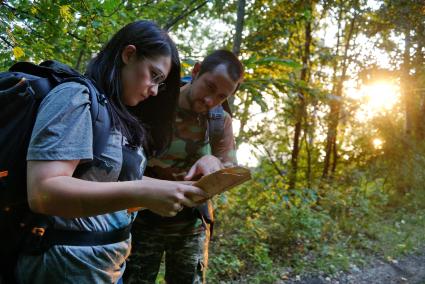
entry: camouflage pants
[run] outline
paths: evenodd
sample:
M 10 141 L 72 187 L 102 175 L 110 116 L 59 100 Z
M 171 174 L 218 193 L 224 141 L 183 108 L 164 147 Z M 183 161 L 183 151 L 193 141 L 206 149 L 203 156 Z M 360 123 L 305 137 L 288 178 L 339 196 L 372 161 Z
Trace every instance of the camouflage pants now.
M 190 236 L 170 236 L 153 234 L 143 231 L 138 230 L 136 225 L 132 232 L 133 238 L 133 244 L 132 253 L 128 261 L 124 279 L 125 283 L 133 284 L 155 283 L 160 267 L 162 258 L 165 252 L 165 279 L 168 284 L 192 284 L 205 283 L 205 274 L 208 258 L 209 229 Z

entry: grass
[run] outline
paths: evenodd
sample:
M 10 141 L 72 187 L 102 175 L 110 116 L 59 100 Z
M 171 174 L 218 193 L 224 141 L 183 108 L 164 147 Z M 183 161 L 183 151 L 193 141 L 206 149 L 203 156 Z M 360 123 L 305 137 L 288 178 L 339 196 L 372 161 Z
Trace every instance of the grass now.
M 373 244 L 372 249 L 386 258 L 396 258 L 408 253 L 414 252 L 424 248 L 425 240 L 425 211 L 424 209 L 413 212 L 407 210 L 399 209 L 398 212 L 386 214 L 383 221 L 378 223 L 371 228 L 371 233 L 375 235 L 377 239 Z
M 265 263 L 271 262 L 271 265 L 258 265 L 261 261 L 256 261 L 254 265 L 252 260 L 247 259 L 246 255 L 255 254 L 255 252 L 238 252 L 237 248 L 232 250 L 233 254 L 230 263 L 238 263 L 237 267 L 249 267 L 249 270 L 239 273 L 232 271 L 227 275 L 233 275 L 230 279 L 221 273 L 217 273 L 218 269 L 233 269 L 226 265 L 227 261 L 223 256 L 230 252 L 226 247 L 231 247 L 231 237 L 227 238 L 225 248 L 220 245 L 220 239 L 211 251 L 210 260 L 215 263 L 209 272 L 208 283 L 274 283 L 281 279 L 305 274 L 316 275 L 334 275 L 342 271 L 347 271 L 354 265 L 358 267 L 366 266 L 369 261 L 374 257 L 382 258 L 388 261 L 394 260 L 408 254 L 423 250 L 425 242 L 425 208 L 415 208 L 408 205 L 404 207 L 382 208 L 361 221 L 354 216 L 344 220 L 344 226 L 336 223 L 328 237 L 311 246 L 301 245 L 304 249 L 283 255 L 275 254 L 272 249 L 268 255 L 260 255 Z M 262 243 L 263 247 L 267 246 Z

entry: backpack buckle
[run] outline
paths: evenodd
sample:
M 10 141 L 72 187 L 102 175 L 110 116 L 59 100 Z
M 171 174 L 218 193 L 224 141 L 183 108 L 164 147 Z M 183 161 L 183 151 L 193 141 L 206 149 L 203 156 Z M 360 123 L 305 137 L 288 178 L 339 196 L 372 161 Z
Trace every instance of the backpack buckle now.
M 33 227 L 28 235 L 22 248 L 22 250 L 25 254 L 32 255 L 39 255 L 47 251 L 51 246 L 49 242 L 46 238 L 49 238 L 46 234 L 46 228 L 40 227 Z
M 105 95 L 105 94 L 99 92 L 97 95 L 98 102 L 103 105 L 106 105 L 108 101 Z
M 33 227 L 31 231 L 31 233 L 39 237 L 42 237 L 45 233 L 45 228 L 39 227 Z
M 222 114 L 220 113 L 216 113 L 212 112 L 208 114 L 209 118 L 209 119 L 216 120 L 220 119 L 222 118 Z

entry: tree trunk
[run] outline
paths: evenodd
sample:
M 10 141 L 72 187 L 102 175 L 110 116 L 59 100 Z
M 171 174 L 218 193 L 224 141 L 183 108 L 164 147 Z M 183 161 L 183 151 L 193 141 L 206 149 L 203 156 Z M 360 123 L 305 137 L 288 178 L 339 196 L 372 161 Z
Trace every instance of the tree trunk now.
M 350 30 L 345 38 L 344 53 L 342 59 L 341 67 L 342 71 L 339 80 L 337 77 L 338 63 L 334 64 L 333 86 L 332 93 L 335 97 L 330 104 L 329 122 L 326 141 L 324 165 L 322 175 L 323 179 L 329 177 L 329 168 L 332 174 L 335 172 L 337 166 L 338 156 L 337 134 L 338 132 L 339 119 L 341 108 L 341 99 L 343 92 L 343 88 L 346 77 L 347 70 L 349 65 L 348 52 L 350 48 L 350 43 L 354 33 L 354 28 L 356 24 L 356 19 L 358 15 L 355 13 L 350 23 Z M 338 40 L 336 54 L 338 57 L 339 51 L 338 47 L 340 36 L 339 38 L 340 23 L 338 26 Z M 339 23 L 343 19 L 339 18 Z M 341 18 L 342 13 L 338 14 Z
M 333 146 L 334 146 L 333 140 L 334 134 L 332 132 L 334 128 L 331 124 L 332 124 L 335 110 L 335 103 L 333 99 L 330 103 L 330 109 L 328 127 L 325 150 L 324 166 L 323 167 L 322 177 L 325 178 L 328 176 Z M 335 56 L 339 56 L 339 50 L 341 37 L 341 33 L 342 11 L 343 11 L 342 4 L 340 4 L 339 9 L 338 17 L 337 38 L 336 48 L 335 52 Z M 336 59 L 333 64 L 333 73 L 332 82 L 333 84 L 331 94 L 333 95 L 336 93 L 337 79 L 338 62 Z
M 242 38 L 242 34 L 244 23 L 245 9 L 246 1 L 244 0 L 238 0 L 237 13 L 237 19 L 235 29 L 235 33 L 232 51 L 237 56 L 239 56 L 241 47 Z M 234 107 L 234 96 L 230 96 L 228 100 L 229 106 L 232 111 Z
M 408 139 L 413 136 L 414 122 L 414 109 L 411 90 L 410 85 L 410 74 L 409 76 L 410 68 L 410 53 L 411 43 L 410 30 L 407 29 L 405 32 L 405 46 L 403 59 L 403 63 L 401 67 L 401 88 L 403 96 L 405 107 L 405 133 Z
M 85 43 L 80 50 L 78 58 L 76 63 L 74 67 L 74 69 L 78 70 L 79 72 L 80 70 L 80 68 L 83 56 L 84 56 L 85 50 Z
M 310 144 L 308 140 L 309 138 L 309 132 L 307 128 L 308 128 L 307 126 L 304 130 L 304 138 L 305 146 L 307 157 L 307 164 L 306 175 L 307 187 L 310 188 L 311 188 L 312 184 L 312 157 Z
M 306 98 L 307 94 L 304 89 L 299 89 L 299 100 L 296 113 L 296 120 L 294 132 L 293 146 L 291 156 L 291 169 L 289 181 L 289 189 L 295 188 L 297 180 L 298 165 L 298 161 L 300 149 L 300 141 L 303 121 L 305 121 L 306 111 Z M 310 50 L 312 38 L 311 31 L 311 20 L 308 20 L 305 25 L 305 38 L 304 49 L 302 55 L 302 59 L 303 67 L 300 76 L 300 80 L 308 84 L 308 74 L 310 62 Z
M 244 22 L 245 10 L 246 1 L 244 0 L 238 0 L 237 13 L 236 29 L 234 39 L 232 52 L 237 56 L 240 54 L 241 43 L 242 41 L 242 35 Z
M 417 40 L 418 46 L 416 50 L 415 60 L 414 64 L 415 74 L 415 91 L 414 93 L 415 97 L 415 101 L 419 102 L 418 106 L 416 109 L 415 121 L 416 129 L 416 136 L 419 142 L 424 141 L 425 135 L 425 82 L 423 82 L 422 78 L 425 78 L 425 71 L 424 67 L 425 59 L 425 55 L 423 51 L 424 47 L 424 42 Z M 420 25 L 416 31 L 416 35 L 420 35 L 424 34 L 424 25 Z

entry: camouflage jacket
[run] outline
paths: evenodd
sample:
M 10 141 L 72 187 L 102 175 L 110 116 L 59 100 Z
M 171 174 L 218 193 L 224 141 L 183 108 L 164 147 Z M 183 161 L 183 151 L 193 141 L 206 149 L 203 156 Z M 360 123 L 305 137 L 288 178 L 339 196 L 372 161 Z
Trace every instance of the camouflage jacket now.
M 208 139 L 208 120 L 206 115 L 201 115 L 181 108 L 177 108 L 173 139 L 169 148 L 161 157 L 149 159 L 145 174 L 147 176 L 160 179 L 181 181 L 195 162 L 204 155 L 211 154 L 215 156 L 221 160 L 223 164 L 227 165 L 236 163 L 234 138 L 233 134 L 231 116 L 226 112 L 224 112 L 224 127 L 223 139 L 214 145 L 210 145 Z M 186 208 L 174 217 L 169 218 L 165 217 L 161 217 L 147 210 L 139 211 L 139 222 L 142 221 L 145 227 L 151 231 L 162 228 L 169 231 L 167 232 L 180 230 L 184 227 L 190 230 L 199 219 L 196 216 L 196 212 L 191 208 Z
M 173 139 L 169 149 L 159 158 L 154 158 L 148 161 L 148 175 L 152 177 L 169 180 L 182 180 L 194 163 L 204 155 L 211 154 L 220 159 L 224 164 L 229 163 L 235 163 L 235 148 L 230 115 L 225 111 L 223 139 L 216 145 L 209 145 L 207 126 L 208 120 L 206 115 L 201 115 L 179 108 L 177 110 Z

